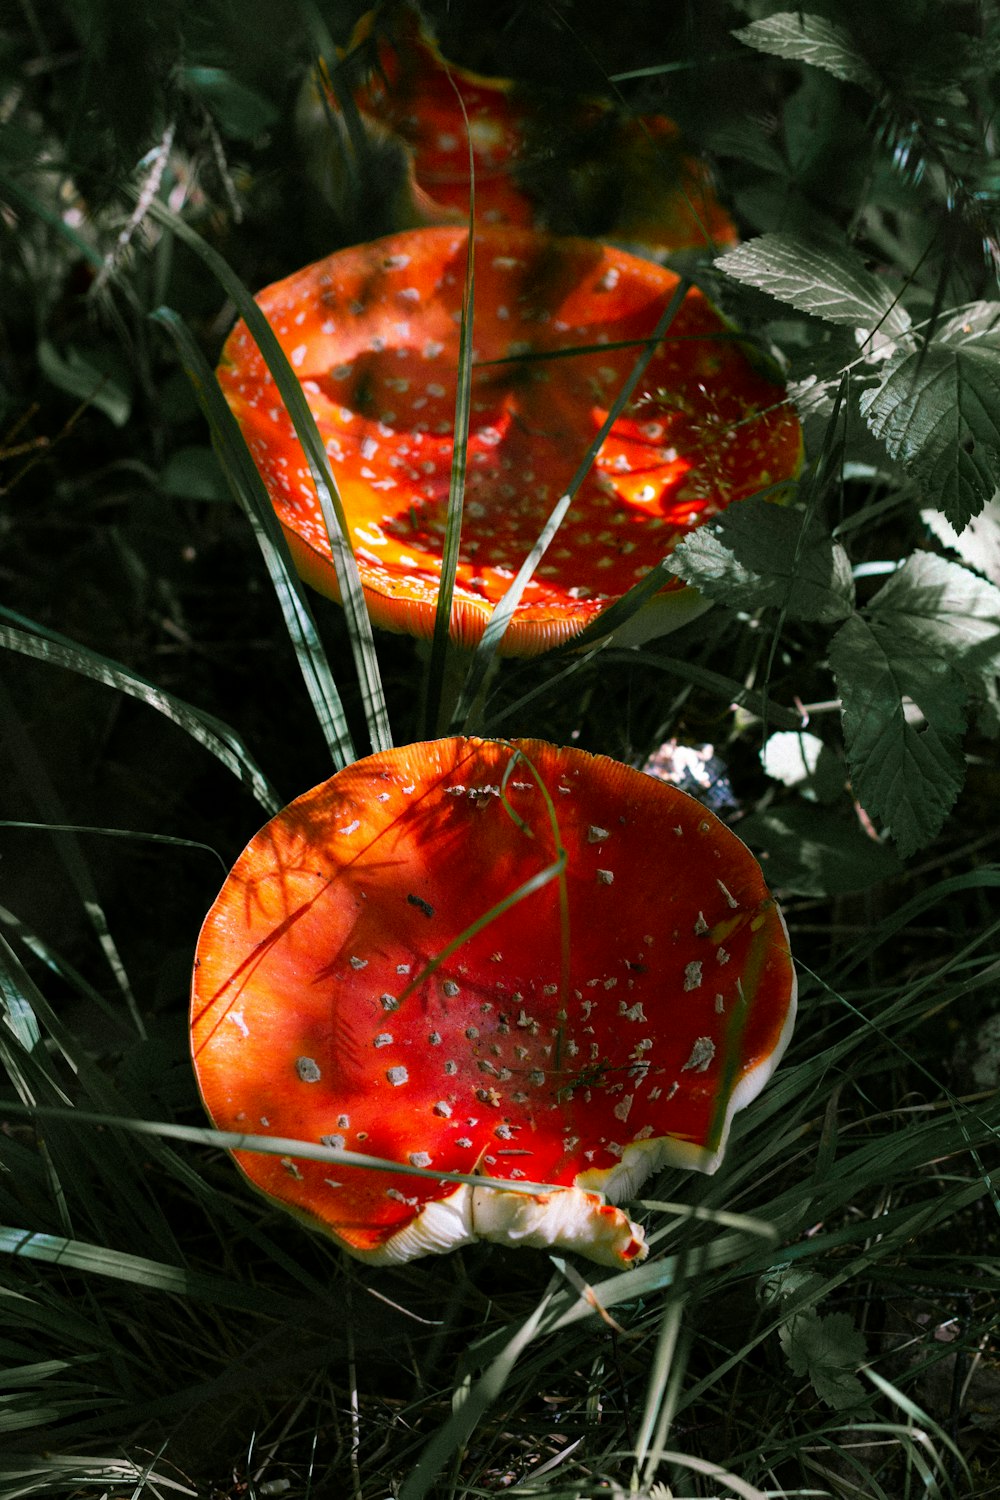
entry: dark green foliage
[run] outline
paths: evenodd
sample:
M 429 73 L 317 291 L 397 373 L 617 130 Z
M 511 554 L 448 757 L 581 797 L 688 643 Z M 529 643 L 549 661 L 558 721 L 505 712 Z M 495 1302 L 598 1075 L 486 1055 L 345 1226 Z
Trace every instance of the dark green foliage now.
M 566 86 L 679 119 L 690 150 L 709 159 L 743 242 L 723 256 L 687 255 L 683 266 L 744 330 L 761 360 L 786 371 L 807 439 L 801 482 L 747 501 L 692 536 L 622 606 L 622 618 L 671 575 L 694 581 L 713 608 L 668 639 L 499 664 L 381 634 L 371 638 L 345 556 L 353 616 L 303 590 L 211 371 L 241 298 L 341 243 L 388 228 L 401 156 L 372 154 L 370 180 L 350 177 L 342 216 L 323 200 L 294 119 L 308 65 L 348 37 L 364 0 L 63 1 L 47 7 L 25 0 L 0 17 L 0 1204 L 0 1497 L 170 1494 L 423 1499 L 817 1493 L 905 1500 L 997 1492 L 997 1132 L 996 1011 L 1000 690 L 1000 185 L 996 151 L 1000 26 L 994 7 L 960 0 L 817 0 L 803 10 L 752 0 L 697 3 L 427 0 L 444 48 L 460 63 L 543 85 L 552 133 Z M 801 975 L 801 1021 L 784 1066 L 735 1128 L 731 1153 L 715 1179 L 664 1173 L 635 1208 L 654 1238 L 650 1260 L 628 1275 L 487 1245 L 389 1272 L 360 1266 L 249 1194 L 205 1124 L 187 1057 L 186 1008 L 193 943 L 224 870 L 269 813 L 372 742 L 414 740 L 451 715 L 490 734 L 534 735 L 662 768 L 678 745 L 701 768 L 721 763 L 733 825 L 760 857 L 784 909 Z M 580 192 L 551 208 L 572 219 Z

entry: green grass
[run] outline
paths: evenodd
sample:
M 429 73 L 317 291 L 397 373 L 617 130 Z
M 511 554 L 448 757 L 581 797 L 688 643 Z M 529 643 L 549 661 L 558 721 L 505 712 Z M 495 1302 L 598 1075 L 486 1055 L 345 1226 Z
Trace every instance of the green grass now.
M 435 7 L 443 41 L 472 66 L 598 90 L 602 72 L 636 107 L 669 109 L 714 161 L 746 240 L 777 234 L 829 249 L 825 289 L 784 244 L 733 276 L 697 257 L 683 268 L 786 363 L 808 415 L 805 512 L 790 509 L 765 547 L 726 528 L 683 564 L 709 593 L 721 567 L 727 593 L 710 613 L 660 642 L 499 664 L 486 641 L 462 693 L 439 634 L 432 654 L 369 628 L 344 548 L 346 612 L 303 591 L 211 371 L 229 323 L 253 290 L 381 223 L 371 194 L 342 223 L 311 187 L 292 130 L 295 92 L 323 31 L 346 37 L 357 8 L 206 4 L 165 13 L 101 0 L 82 10 L 24 7 L 1 34 L 0 62 L 0 710 L 0 1500 L 32 1495 L 352 1498 L 831 1496 L 898 1499 L 1000 1494 L 998 1091 L 982 1042 L 1000 970 L 997 851 L 995 514 L 949 551 L 921 516 L 930 507 L 959 514 L 996 480 L 988 403 L 942 428 L 952 391 L 1000 381 L 985 301 L 995 298 L 994 80 L 981 63 L 997 40 L 991 14 L 974 6 L 885 7 L 877 27 L 845 0 L 825 6 L 833 51 L 765 51 L 768 5 L 701 7 L 522 5 Z M 422 738 L 440 703 L 481 732 L 569 742 L 640 765 L 667 739 L 713 744 L 726 761 L 746 831 L 781 896 L 801 974 L 801 1017 L 785 1064 L 736 1124 L 717 1177 L 662 1173 L 637 1205 L 653 1248 L 629 1274 L 486 1244 L 388 1271 L 357 1264 L 247 1191 L 199 1106 L 187 1053 L 187 990 L 198 927 L 234 857 L 272 811 L 370 746 Z M 940 408 L 854 338 L 865 306 L 928 357 L 947 397 Z M 802 729 L 824 742 L 826 776 L 766 777 L 759 754 L 772 734 Z M 954 793 L 934 821 L 925 808 L 928 756 Z M 948 318 L 968 305 L 978 343 L 948 343 Z M 890 791 L 876 774 L 893 755 L 905 769 Z M 337 536 L 339 499 L 328 484 L 328 521 Z M 173 127 L 171 157 L 147 156 Z M 730 33 L 756 22 L 753 47 Z M 875 681 L 872 641 L 889 665 Z

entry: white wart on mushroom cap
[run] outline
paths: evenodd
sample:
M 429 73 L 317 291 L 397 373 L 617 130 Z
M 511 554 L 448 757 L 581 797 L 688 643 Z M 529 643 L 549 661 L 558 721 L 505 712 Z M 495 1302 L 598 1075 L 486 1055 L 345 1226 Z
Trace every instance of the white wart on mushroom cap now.
M 404 747 L 361 760 L 292 803 L 255 837 L 236 863 L 201 932 L 193 984 L 192 1042 L 198 1085 L 219 1129 L 320 1142 L 419 1167 L 559 1187 L 544 1197 L 240 1151 L 235 1157 L 253 1184 L 364 1259 L 388 1263 L 485 1237 L 513 1244 L 562 1245 L 607 1264 L 628 1265 L 645 1254 L 642 1230 L 612 1205 L 632 1196 L 649 1174 L 670 1163 L 713 1172 L 722 1157 L 732 1115 L 762 1089 L 786 1046 L 794 1018 L 795 982 L 785 927 L 752 854 L 725 826 L 687 795 L 616 762 L 536 741 L 500 742 L 455 738 Z M 566 854 L 564 879 L 553 878 L 470 936 L 425 979 L 423 973 L 445 949 L 559 857 Z
M 455 400 L 467 239 L 465 229 L 424 228 L 343 250 L 266 289 L 258 298 L 303 385 L 340 490 L 370 614 L 375 623 L 418 636 L 432 635 L 439 590 L 454 442 Z M 585 454 L 679 283 L 673 272 L 614 248 L 583 239 L 559 239 L 527 229 L 477 229 L 472 392 L 462 539 L 452 617 L 452 637 L 463 646 L 474 645 Z M 801 430 L 783 388 L 770 379 L 703 294 L 691 288 L 647 369 L 640 395 L 613 426 L 514 615 L 499 649 L 507 655 L 532 656 L 574 637 L 651 570 L 685 535 L 735 502 L 796 476 L 801 462 Z M 217 376 L 255 458 L 303 578 L 329 596 L 340 597 L 329 544 L 310 472 L 270 373 L 244 324 L 238 323 L 226 344 Z M 653 634 L 690 617 L 693 594 L 677 581 L 652 601 Z

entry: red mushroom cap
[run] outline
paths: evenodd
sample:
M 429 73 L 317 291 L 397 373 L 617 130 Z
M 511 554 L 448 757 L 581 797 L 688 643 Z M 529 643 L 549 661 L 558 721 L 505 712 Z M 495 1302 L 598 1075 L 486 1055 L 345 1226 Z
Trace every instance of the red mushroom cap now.
M 375 623 L 423 637 L 433 634 L 450 479 L 467 230 L 417 229 L 339 252 L 266 289 L 258 298 L 303 385 L 341 492 L 371 617 Z M 529 230 L 501 229 L 476 232 L 473 379 L 463 531 L 451 632 L 460 645 L 473 646 L 584 456 L 679 283 L 673 272 L 622 251 L 581 239 L 555 239 Z M 783 388 L 768 377 L 703 294 L 689 290 L 644 375 L 641 395 L 615 423 L 512 619 L 500 648 L 506 655 L 534 655 L 579 633 L 665 556 L 684 535 L 734 502 L 796 475 L 801 461 L 801 429 Z M 242 322 L 226 342 L 218 377 L 266 483 L 299 570 L 320 591 L 339 598 L 329 544 L 308 466 L 268 369 Z M 677 581 L 650 603 L 682 618 L 692 595 Z
M 200 1090 L 217 1128 L 327 1144 L 430 1170 L 422 1177 L 238 1150 L 235 1158 L 253 1185 L 362 1258 L 387 1264 L 487 1237 L 507 1244 L 563 1245 L 605 1264 L 629 1265 L 646 1253 L 641 1229 L 617 1208 L 650 1174 L 671 1163 L 712 1173 L 722 1159 L 732 1115 L 755 1097 L 775 1068 L 791 1034 L 796 984 L 785 927 L 754 858 L 734 834 L 687 794 L 616 762 L 537 741 L 503 742 L 453 738 L 396 749 L 361 760 L 297 799 L 262 830 L 240 856 L 201 930 L 193 983 L 192 1046 Z M 510 1188 L 441 1182 L 433 1172 L 480 1173 Z M 512 903 L 509 898 L 560 860 L 566 869 Z M 517 1188 L 522 1182 L 551 1185 L 540 1197 Z
M 476 73 L 446 60 L 416 6 L 404 5 L 366 12 L 355 28 L 344 56 L 348 78 L 367 64 L 351 95 L 360 116 L 380 138 L 387 131 L 410 149 L 410 191 L 416 211 L 407 222 L 467 222 L 470 208 L 470 148 L 475 188 L 476 225 L 532 226 L 587 233 L 639 244 L 658 254 L 738 243 L 736 228 L 716 198 L 704 163 L 681 152 L 678 126 L 664 115 L 629 117 L 604 100 L 536 88 Z M 323 110 L 339 111 L 337 91 L 327 88 Z

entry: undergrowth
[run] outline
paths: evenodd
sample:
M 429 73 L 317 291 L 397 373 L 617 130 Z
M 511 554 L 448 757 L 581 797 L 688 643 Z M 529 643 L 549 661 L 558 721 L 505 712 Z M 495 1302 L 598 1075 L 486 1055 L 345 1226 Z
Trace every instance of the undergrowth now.
M 370 747 L 422 738 L 451 663 L 405 638 L 370 632 L 359 592 L 346 612 L 296 585 L 254 470 L 210 376 L 224 335 L 252 291 L 330 250 L 389 229 L 394 184 L 371 178 L 335 206 L 315 188 L 293 121 L 305 71 L 349 35 L 357 7 L 306 0 L 144 7 L 108 0 L 38 9 L 26 0 L 0 23 L 0 603 L 3 851 L 0 867 L 0 1354 L 0 1500 L 26 1495 L 520 1496 L 987 1496 L 1000 1492 L 997 1168 L 997 677 L 1000 658 L 1000 358 L 995 121 L 1000 28 L 988 4 L 825 1 L 800 12 L 761 0 L 685 6 L 499 3 L 428 4 L 447 55 L 482 70 L 676 116 L 740 223 L 741 247 L 682 266 L 784 369 L 805 428 L 807 463 L 792 507 L 747 502 L 679 548 L 669 566 L 714 601 L 712 611 L 660 642 L 478 667 L 454 728 L 547 738 L 643 765 L 681 749 L 733 826 L 757 853 L 784 908 L 801 977 L 801 1013 L 791 1051 L 768 1089 L 737 1121 L 726 1162 L 714 1178 L 662 1173 L 639 1202 L 652 1254 L 629 1274 L 486 1244 L 391 1271 L 362 1266 L 247 1193 L 203 1119 L 187 1055 L 187 990 L 199 923 L 240 848 L 275 809 Z

